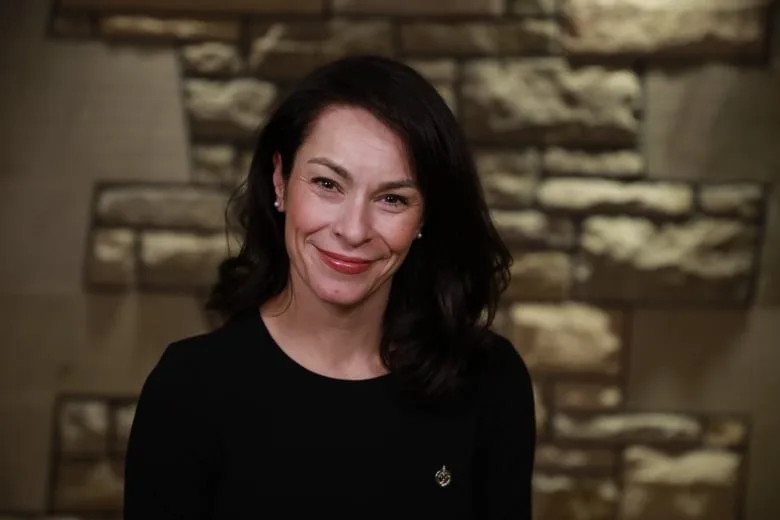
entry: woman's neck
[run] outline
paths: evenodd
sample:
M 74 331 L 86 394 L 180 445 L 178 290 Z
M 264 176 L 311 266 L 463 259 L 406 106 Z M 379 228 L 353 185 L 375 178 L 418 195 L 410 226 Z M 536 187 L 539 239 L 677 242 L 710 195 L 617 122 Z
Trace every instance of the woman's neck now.
M 306 289 L 295 291 L 291 282 L 280 295 L 263 305 L 260 311 L 264 321 L 271 334 L 285 353 L 304 367 L 320 374 L 342 379 L 365 379 L 385 374 L 386 370 L 381 361 L 379 350 L 382 333 L 382 322 L 388 296 L 376 293 L 358 306 L 347 308 L 324 302 Z

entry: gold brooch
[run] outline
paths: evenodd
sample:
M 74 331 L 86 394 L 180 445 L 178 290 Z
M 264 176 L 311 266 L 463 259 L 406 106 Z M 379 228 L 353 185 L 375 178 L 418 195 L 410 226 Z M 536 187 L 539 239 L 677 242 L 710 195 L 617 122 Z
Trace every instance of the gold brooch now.
M 438 470 L 435 474 L 435 479 L 438 485 L 443 488 L 448 486 L 451 482 L 452 476 L 449 470 L 443 465 L 441 469 Z

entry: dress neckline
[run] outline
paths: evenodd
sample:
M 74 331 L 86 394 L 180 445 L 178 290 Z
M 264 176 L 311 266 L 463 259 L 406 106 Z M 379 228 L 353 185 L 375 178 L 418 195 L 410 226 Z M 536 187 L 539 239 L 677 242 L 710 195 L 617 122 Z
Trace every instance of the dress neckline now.
M 252 323 L 260 335 L 265 339 L 264 343 L 268 344 L 277 358 L 292 371 L 308 379 L 335 386 L 366 388 L 384 384 L 392 378 L 392 374 L 390 373 L 368 378 L 360 379 L 349 379 L 337 378 L 316 372 L 302 365 L 287 354 L 273 337 L 268 328 L 258 308 L 251 313 L 252 317 Z

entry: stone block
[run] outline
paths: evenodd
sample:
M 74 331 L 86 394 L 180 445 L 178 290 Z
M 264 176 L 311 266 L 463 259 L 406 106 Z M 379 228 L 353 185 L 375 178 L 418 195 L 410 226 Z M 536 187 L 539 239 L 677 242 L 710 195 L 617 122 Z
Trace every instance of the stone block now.
M 537 471 L 555 473 L 581 472 L 612 474 L 618 463 L 619 458 L 616 449 L 582 448 L 564 447 L 548 444 L 538 444 L 535 455 L 535 467 Z
M 215 14 L 299 14 L 317 14 L 322 12 L 324 8 L 324 0 L 297 0 L 293 2 L 286 0 L 141 0 L 60 0 L 60 5 L 65 8 L 77 8 L 112 11 L 131 10 L 149 12 L 203 12 Z
M 619 490 L 616 482 L 609 478 L 579 477 L 538 473 L 533 476 L 533 520 L 614 520 L 619 500 Z
M 414 15 L 461 16 L 488 15 L 498 15 L 504 13 L 504 2 L 500 0 L 428 0 L 424 2 L 416 0 L 333 0 L 333 10 L 339 14 L 361 14 L 409 16 Z
M 237 46 L 220 42 L 205 42 L 183 46 L 180 53 L 182 65 L 185 75 L 228 75 L 242 72 L 244 65 Z
M 251 31 L 252 44 L 249 59 L 249 69 L 264 78 L 279 80 L 290 80 L 299 78 L 316 68 L 342 57 L 354 54 L 368 54 L 391 55 L 393 51 L 390 23 L 383 21 L 350 21 L 339 19 L 334 19 L 327 21 L 311 21 L 260 23 L 253 25 Z
M 193 79 L 185 80 L 184 89 L 185 98 L 184 103 L 191 122 L 191 128 L 195 137 L 215 137 L 251 139 L 265 121 L 267 113 L 277 94 L 277 87 L 273 84 L 252 79 L 242 78 L 224 82 L 202 79 Z
M 230 145 L 195 145 L 192 149 L 192 157 L 193 179 L 198 182 L 222 184 L 234 184 L 238 175 L 236 169 L 236 161 L 237 153 L 235 148 Z
M 572 264 L 570 256 L 566 253 L 554 251 L 514 251 L 514 262 L 510 269 L 512 279 L 504 297 L 516 301 L 556 301 L 568 298 L 571 292 L 572 282 Z
M 171 289 L 203 289 L 216 281 L 218 264 L 227 257 L 227 241 L 224 233 L 204 235 L 182 232 L 149 231 L 141 234 L 141 284 L 148 288 Z
M 605 56 L 677 57 L 686 56 L 702 60 L 706 59 L 760 54 L 766 39 L 765 28 L 770 0 L 657 0 L 650 2 L 643 0 L 562 0 L 561 8 L 565 26 L 564 45 L 569 54 Z
M 437 55 L 496 56 L 508 54 L 518 54 L 531 55 L 548 54 L 557 48 L 559 27 L 553 20 L 527 19 L 515 21 L 507 21 L 496 23 L 485 22 L 451 23 L 442 23 L 420 22 L 400 25 L 400 47 L 405 54 L 428 55 Z
M 539 247 L 567 249 L 573 247 L 575 239 L 574 226 L 571 220 L 562 217 L 550 216 L 535 210 L 516 211 L 495 209 L 490 212 L 494 224 L 506 243 L 513 247 Z
M 540 165 L 539 155 L 534 151 L 528 151 L 519 153 L 479 152 L 475 154 L 476 164 L 480 177 L 487 204 L 491 207 L 513 209 L 527 206 L 533 201 Z
M 510 307 L 510 316 L 513 326 L 512 341 L 533 373 L 573 374 L 582 373 L 616 375 L 622 370 L 621 361 L 623 345 L 622 330 L 622 316 L 616 312 L 610 312 L 577 303 L 568 302 L 559 305 L 551 304 L 517 304 Z
M 134 231 L 127 229 L 98 228 L 93 231 L 91 245 L 87 258 L 86 272 L 87 282 L 91 284 L 127 287 L 134 285 L 136 277 L 136 264 L 135 259 L 136 237 Z
M 605 414 L 583 419 L 575 419 L 563 414 L 557 414 L 552 423 L 558 438 L 572 440 L 593 441 L 659 443 L 678 442 L 696 443 L 701 439 L 702 427 L 698 419 L 681 414 L 638 412 L 637 413 Z
M 489 207 L 511 209 L 524 208 L 531 204 L 534 198 L 537 181 L 536 175 L 530 171 L 503 169 L 490 170 L 480 169 L 481 182 L 486 201 Z
M 678 217 L 692 214 L 694 207 L 693 191 L 691 187 L 680 183 L 627 183 L 606 179 L 590 179 L 560 178 L 547 180 L 540 185 L 537 194 L 538 203 L 545 209 L 582 213 L 617 213 L 666 217 Z
M 92 454 L 101 455 L 105 453 L 108 447 L 109 416 L 107 403 L 99 400 L 82 400 L 70 399 L 63 402 L 60 408 L 58 425 L 59 429 L 59 451 L 63 456 Z
M 737 512 L 738 490 L 737 486 L 740 456 L 734 453 L 714 450 L 697 450 L 673 456 L 642 446 L 631 446 L 625 450 L 624 470 L 625 490 L 620 502 L 620 518 L 627 520 L 648 520 L 661 518 L 671 520 L 733 520 Z
M 603 152 L 589 152 L 577 150 L 569 150 L 557 147 L 548 148 L 543 157 L 543 170 L 546 175 L 567 176 L 594 176 L 620 178 L 635 178 L 643 175 L 645 169 L 644 160 L 639 152 L 631 150 L 626 150 Z
M 758 218 L 763 212 L 763 190 L 761 185 L 756 183 L 743 183 L 733 184 L 706 185 L 701 187 L 700 198 L 701 209 L 706 213 L 713 215 L 753 219 Z
M 121 513 L 123 501 L 123 469 L 121 464 L 107 459 L 98 459 L 87 461 L 62 461 L 56 469 L 52 509 L 58 513 L 76 512 L 81 513 L 97 512 L 104 513 Z
M 554 401 L 556 410 L 569 411 L 575 410 L 586 411 L 602 411 L 617 408 L 623 404 L 623 393 L 620 387 L 611 384 L 569 381 L 558 381 L 554 386 Z
M 240 27 L 238 20 L 199 19 L 183 18 L 166 18 L 137 15 L 108 15 L 100 18 L 98 22 L 98 30 L 101 37 L 108 38 L 142 40 L 163 40 L 186 41 L 216 40 L 223 41 L 235 41 L 239 39 Z
M 585 298 L 642 302 L 730 304 L 744 304 L 749 293 L 758 235 L 757 227 L 742 222 L 701 218 L 682 223 L 655 224 L 641 218 L 625 217 L 590 217 L 584 221 L 581 242 L 583 253 L 582 262 L 577 269 L 577 294 Z
M 733 449 L 743 447 L 747 444 L 749 428 L 747 422 L 739 418 L 727 417 L 712 417 L 707 420 L 703 438 L 703 442 L 705 446 L 712 448 Z
M 641 446 L 629 446 L 624 453 L 624 477 L 627 482 L 639 484 L 656 484 L 674 486 L 710 485 L 727 487 L 736 484 L 738 480 L 738 471 L 741 461 L 739 454 L 722 450 L 706 449 L 696 449 L 676 455 L 669 455 L 657 450 Z
M 476 141 L 508 144 L 527 143 L 560 144 L 576 145 L 580 144 L 621 146 L 633 144 L 636 140 L 639 126 L 636 109 L 641 97 L 641 86 L 635 73 L 629 70 L 613 70 L 598 66 L 571 67 L 561 58 L 535 58 L 534 59 L 497 61 L 485 59 L 469 62 L 464 69 L 462 122 L 469 137 Z
M 189 185 L 175 186 L 149 186 L 119 186 L 102 189 L 98 196 L 96 215 L 99 222 L 104 225 L 115 225 L 162 228 L 182 228 L 217 231 L 225 228 L 225 209 L 229 198 L 224 191 L 214 188 Z

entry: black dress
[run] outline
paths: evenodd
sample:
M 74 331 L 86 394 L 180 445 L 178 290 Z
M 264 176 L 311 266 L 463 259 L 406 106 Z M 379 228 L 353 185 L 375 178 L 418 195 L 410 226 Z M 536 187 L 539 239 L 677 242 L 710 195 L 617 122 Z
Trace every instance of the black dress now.
M 333 379 L 309 371 L 288 357 L 272 339 L 258 313 L 253 311 L 215 331 L 170 344 L 144 384 L 139 400 L 126 454 L 124 520 L 189 519 L 403 518 L 496 519 L 530 520 L 531 516 L 531 478 L 535 440 L 534 404 L 529 372 L 509 341 L 496 334 L 494 344 L 481 358 L 474 392 L 447 407 L 435 410 L 413 406 L 399 394 L 392 375 L 359 381 Z

